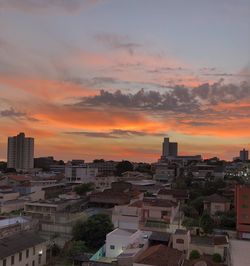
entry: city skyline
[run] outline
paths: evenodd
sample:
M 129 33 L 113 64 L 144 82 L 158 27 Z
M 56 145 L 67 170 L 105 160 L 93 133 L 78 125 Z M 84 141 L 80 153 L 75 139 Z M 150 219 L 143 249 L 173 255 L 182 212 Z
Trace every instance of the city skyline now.
M 88 160 L 98 158 L 154 162 L 160 157 L 162 138 L 168 135 L 174 142 L 178 142 L 180 154 L 201 154 L 205 158 L 216 156 L 229 160 L 238 155 L 239 151 L 245 148 L 249 151 L 250 143 L 250 59 L 249 42 L 250 6 L 248 1 L 192 1 L 142 1 L 86 0 L 58 1 L 0 0 L 0 159 L 6 159 L 7 151 L 7 138 L 21 132 L 36 139 L 35 157 L 52 155 L 62 159 L 82 158 Z

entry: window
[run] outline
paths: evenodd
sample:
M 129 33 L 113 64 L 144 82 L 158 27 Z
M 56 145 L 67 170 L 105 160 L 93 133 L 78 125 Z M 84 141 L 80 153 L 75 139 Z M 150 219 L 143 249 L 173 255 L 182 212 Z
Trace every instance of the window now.
M 35 245 L 33 248 L 33 255 L 35 255 L 36 250 L 35 249 Z
M 12 256 L 11 257 L 11 265 L 14 265 L 15 262 L 14 258 L 16 257 Z
M 176 243 L 180 244 L 184 244 L 184 240 L 182 239 L 176 239 Z
M 115 246 L 114 245 L 110 245 L 110 249 L 114 250 L 115 248 Z
M 28 262 L 25 266 L 29 266 Z
M 19 252 L 19 261 L 22 261 L 22 252 Z
M 5 258 L 3 261 L 3 266 L 6 266 L 7 264 L 7 262 Z
M 26 252 L 26 258 L 30 257 L 29 256 L 29 249 L 27 249 Z
M 39 255 L 38 258 L 38 263 L 41 264 L 41 255 Z
M 35 266 L 35 261 L 33 259 L 32 264 L 32 266 Z

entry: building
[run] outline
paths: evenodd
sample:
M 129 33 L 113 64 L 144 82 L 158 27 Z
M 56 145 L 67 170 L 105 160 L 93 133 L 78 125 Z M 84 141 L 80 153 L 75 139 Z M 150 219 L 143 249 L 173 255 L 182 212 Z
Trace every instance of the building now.
M 102 159 L 100 160 L 95 160 L 91 163 L 87 163 L 87 165 L 91 168 L 97 168 L 98 170 L 98 175 L 105 176 L 113 176 L 116 172 L 116 167 L 118 163 L 119 162 L 111 161 L 106 161 Z
M 177 157 L 178 155 L 178 143 L 174 142 L 169 142 L 169 138 L 164 138 L 164 141 L 162 145 L 162 157 L 168 158 L 169 157 Z
M 46 264 L 46 241 L 40 237 L 37 233 L 29 231 L 22 231 L 1 239 L 0 240 L 0 265 L 5 266 L 33 266 L 37 265 L 42 266 Z
M 239 159 L 244 162 L 247 161 L 248 161 L 249 157 L 249 153 L 248 150 L 243 149 L 243 150 L 240 151 L 240 154 Z
M 203 201 L 204 207 L 204 211 L 208 212 L 211 216 L 216 215 L 217 212 L 228 212 L 230 209 L 230 200 L 224 197 L 217 194 L 212 194 L 212 195 L 205 197 Z
M 34 138 L 26 138 L 24 133 L 21 133 L 16 136 L 10 137 L 8 139 L 8 146 L 7 163 L 7 167 L 9 168 L 22 169 L 26 170 L 34 168 Z
M 250 239 L 250 186 L 242 185 L 236 185 L 235 192 L 235 199 L 236 219 L 236 228 L 239 238 L 248 239 Z
M 138 200 L 128 205 L 120 206 L 116 206 L 113 210 L 112 217 L 112 221 L 115 227 L 120 227 L 118 228 L 125 229 L 134 230 L 139 229 L 148 231 L 169 232 L 173 231 L 173 228 L 180 226 L 177 220 L 176 226 L 175 224 L 179 211 L 179 204 L 176 203 L 169 200 L 158 199 L 154 198 L 145 198 L 142 200 Z
M 94 182 L 98 172 L 98 169 L 96 168 L 91 168 L 84 164 L 78 165 L 74 165 L 70 163 L 65 166 L 65 177 L 69 183 L 85 183 Z

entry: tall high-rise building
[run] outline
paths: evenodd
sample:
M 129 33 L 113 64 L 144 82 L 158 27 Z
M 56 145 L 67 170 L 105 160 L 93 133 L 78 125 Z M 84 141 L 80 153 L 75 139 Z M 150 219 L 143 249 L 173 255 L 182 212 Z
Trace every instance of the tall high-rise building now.
M 164 141 L 162 145 L 162 156 L 167 158 L 168 157 L 177 157 L 178 155 L 178 143 L 174 142 L 169 142 L 169 138 L 164 138 Z
M 240 160 L 242 160 L 244 162 L 248 160 L 249 156 L 249 152 L 246 150 L 244 149 L 240 151 Z
M 34 168 L 34 138 L 26 138 L 24 133 L 21 133 L 16 136 L 10 137 L 8 139 L 8 149 L 7 160 L 8 160 L 7 164 L 8 168 L 23 169 L 30 169 Z

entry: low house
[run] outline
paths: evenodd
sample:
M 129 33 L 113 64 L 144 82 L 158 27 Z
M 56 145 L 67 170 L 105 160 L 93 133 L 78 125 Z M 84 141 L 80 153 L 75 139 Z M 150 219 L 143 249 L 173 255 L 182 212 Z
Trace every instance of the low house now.
M 42 266 L 46 264 L 46 243 L 44 239 L 43 239 L 37 234 L 33 232 L 28 232 L 20 232 L 4 238 L 0 240 L 0 265 L 5 266 L 33 266 L 37 265 Z
M 205 197 L 203 201 L 204 207 L 204 211 L 208 212 L 211 215 L 215 215 L 217 211 L 218 212 L 228 212 L 230 209 L 230 201 L 229 199 L 224 197 L 217 194 L 212 194 L 212 195 Z
M 162 199 L 172 200 L 172 201 L 184 203 L 188 200 L 189 196 L 189 194 L 188 190 L 176 189 L 167 189 L 163 188 L 162 190 L 161 188 L 157 194 L 157 198 Z
M 137 229 L 153 231 L 157 231 L 164 232 L 171 231 L 171 227 L 174 223 L 175 219 L 178 215 L 179 208 L 179 204 L 173 201 L 154 198 L 145 198 L 142 200 L 138 200 L 128 205 L 124 206 L 116 206 L 113 210 L 112 217 L 112 221 L 115 227 L 118 227 L 124 229 Z
M 164 245 L 156 245 L 150 247 L 140 254 L 140 255 L 136 260 L 133 266 L 177 266 L 181 265 L 181 264 L 184 259 L 183 253 L 180 251 Z
M 192 234 L 191 238 L 191 242 L 190 240 L 188 255 L 192 250 L 196 250 L 201 254 L 212 255 L 216 253 L 220 254 L 223 259 L 226 259 L 228 250 L 229 248 L 229 241 L 227 237 L 228 236 L 223 235 L 207 236 L 202 237 L 200 236 L 193 236 Z

